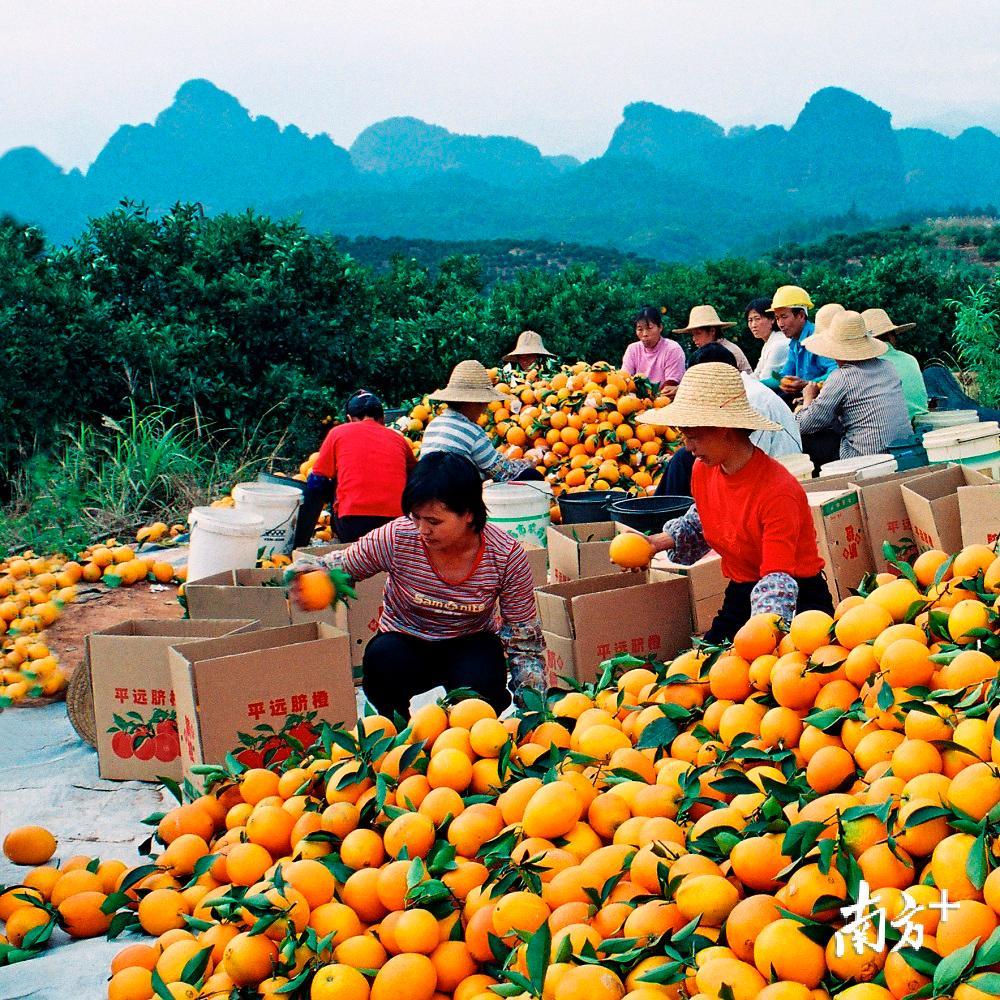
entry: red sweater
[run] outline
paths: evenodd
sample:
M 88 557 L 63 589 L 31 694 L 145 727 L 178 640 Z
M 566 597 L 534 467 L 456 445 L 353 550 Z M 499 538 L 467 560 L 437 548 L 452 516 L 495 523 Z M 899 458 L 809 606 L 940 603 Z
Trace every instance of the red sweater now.
M 721 556 L 723 574 L 732 581 L 744 583 L 756 582 L 769 573 L 782 572 L 797 578 L 812 577 L 822 571 L 824 564 L 818 553 L 815 531 L 806 496 L 801 486 L 783 466 L 756 448 L 750 461 L 735 474 L 727 475 L 718 467 L 709 467 L 698 461 L 694 463 L 691 486 L 706 541 Z
M 408 442 L 402 435 L 371 419 L 346 423 L 333 428 L 326 436 L 312 470 L 315 474 L 336 479 L 336 512 L 340 517 L 355 516 L 374 516 L 397 517 L 402 515 L 401 498 L 409 469 L 415 465 L 415 459 Z

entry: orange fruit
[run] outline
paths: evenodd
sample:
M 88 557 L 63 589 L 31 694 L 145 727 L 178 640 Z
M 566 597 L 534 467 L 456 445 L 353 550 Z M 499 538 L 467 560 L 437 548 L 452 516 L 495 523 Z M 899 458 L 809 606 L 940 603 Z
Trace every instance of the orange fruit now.
M 278 949 L 274 941 L 264 934 L 252 936 L 247 933 L 239 933 L 229 941 L 224 950 L 222 963 L 224 970 L 236 986 L 252 986 L 258 984 L 272 974 L 272 970 L 278 959 Z
M 54 855 L 56 848 L 56 839 L 48 830 L 39 826 L 25 826 L 10 831 L 3 840 L 3 852 L 12 863 L 19 865 L 43 865 Z
M 337 588 L 327 570 L 312 570 L 295 576 L 292 586 L 293 599 L 299 607 L 306 611 L 317 612 L 328 608 L 333 602 L 337 593 Z
M 437 983 L 437 970 L 429 957 L 421 954 L 398 954 L 389 959 L 376 973 L 371 988 L 371 1000 L 399 1000 L 403 996 L 409 1000 L 431 1000 L 435 992 Z
M 610 545 L 609 554 L 611 561 L 621 567 L 629 569 L 637 569 L 647 567 L 654 553 L 653 547 L 645 536 L 634 532 L 624 532 L 615 536 Z M 614 473 L 617 479 L 617 466 Z

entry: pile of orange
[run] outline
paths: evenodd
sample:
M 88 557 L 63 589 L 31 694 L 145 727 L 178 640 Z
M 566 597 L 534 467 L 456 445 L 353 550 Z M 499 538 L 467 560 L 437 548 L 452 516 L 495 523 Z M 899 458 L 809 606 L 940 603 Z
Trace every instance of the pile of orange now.
M 29 551 L 0 562 L 0 708 L 31 699 L 58 695 L 66 687 L 67 679 L 44 639 L 44 631 L 59 619 L 66 604 L 74 600 L 77 584 L 82 577 L 82 567 L 76 561 L 67 561 L 62 556 L 40 557 Z
M 622 490 L 632 495 L 652 494 L 666 461 L 678 443 L 677 431 L 638 423 L 634 417 L 648 409 L 669 405 L 669 398 L 656 395 L 648 380 L 622 372 L 605 362 L 579 362 L 554 372 L 535 371 L 507 373 L 494 368 L 490 373 L 498 390 L 509 399 L 490 403 L 481 423 L 493 442 L 507 458 L 521 459 L 529 452 L 541 453 L 538 470 L 545 475 L 557 497 L 563 490 Z M 417 452 L 425 427 L 440 409 L 427 397 L 413 406 L 401 427 Z
M 498 995 L 527 1000 L 901 1000 L 912 995 L 980 1000 L 1000 993 L 1000 642 L 994 605 L 1000 590 L 1000 558 L 987 546 L 969 546 L 951 560 L 942 552 L 925 553 L 898 578 L 886 574 L 828 615 L 813 611 L 797 614 L 786 631 L 767 615 L 752 618 L 725 649 L 696 647 L 667 663 L 621 662 L 603 683 L 551 695 L 504 719 L 477 698 L 426 705 L 401 728 L 377 714 L 268 770 L 213 771 L 207 793 L 154 819 L 161 851 L 151 867 L 128 871 L 112 862 L 37 867 L 0 898 L 8 938 L 24 940 L 25 929 L 55 920 L 72 933 L 100 932 L 94 905 L 120 930 L 132 927 L 155 940 L 128 944 L 112 963 L 108 998 L 298 996 L 318 1000 L 493 1000 Z
M 129 586 L 147 579 L 153 582 L 168 583 L 186 577 L 184 568 L 175 568 L 170 563 L 150 557 L 139 557 L 133 547 L 121 544 L 113 537 L 103 542 L 94 544 L 78 553 L 78 559 L 82 568 L 81 579 L 88 583 L 103 583 L 110 587 Z M 144 536 L 143 540 L 154 540 L 145 533 L 147 529 L 141 529 L 139 534 Z

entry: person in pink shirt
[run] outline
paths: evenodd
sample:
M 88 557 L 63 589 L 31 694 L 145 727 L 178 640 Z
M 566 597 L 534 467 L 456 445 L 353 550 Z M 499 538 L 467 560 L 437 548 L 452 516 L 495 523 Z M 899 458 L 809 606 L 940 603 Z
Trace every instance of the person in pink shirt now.
M 672 397 L 684 373 L 686 364 L 684 351 L 678 343 L 663 336 L 663 323 L 660 310 L 651 306 L 643 306 L 634 320 L 637 341 L 629 345 L 624 354 L 621 367 L 627 374 L 644 376 L 657 385 L 662 393 Z

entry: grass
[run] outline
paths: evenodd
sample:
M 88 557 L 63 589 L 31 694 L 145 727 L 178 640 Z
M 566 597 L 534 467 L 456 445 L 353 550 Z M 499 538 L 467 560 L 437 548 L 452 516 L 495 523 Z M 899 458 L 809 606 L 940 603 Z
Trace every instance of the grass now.
M 228 493 L 235 481 L 256 477 L 257 472 L 272 460 L 275 449 L 259 438 L 259 428 L 237 447 L 223 444 L 221 434 L 214 434 L 195 416 L 178 416 L 172 408 L 157 407 L 141 412 L 133 406 L 128 419 L 119 422 L 106 417 L 99 428 L 82 425 L 65 434 L 52 454 L 33 457 L 12 484 L 12 501 L 0 514 L 0 550 L 4 555 L 28 548 L 41 552 L 73 552 L 98 538 L 114 536 L 132 537 L 139 526 L 153 520 L 184 523 L 190 509 Z

